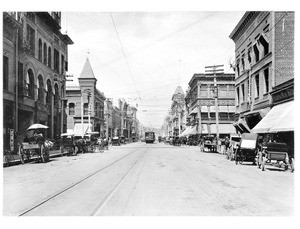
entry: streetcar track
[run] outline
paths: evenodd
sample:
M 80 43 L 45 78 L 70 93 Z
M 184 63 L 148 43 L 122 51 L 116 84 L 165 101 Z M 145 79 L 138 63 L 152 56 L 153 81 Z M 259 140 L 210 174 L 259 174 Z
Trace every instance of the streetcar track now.
M 129 173 L 133 170 L 138 163 L 139 162 L 140 162 L 143 157 L 144 159 L 146 152 L 150 149 L 148 148 L 143 153 L 133 164 L 121 178 L 113 188 L 107 193 L 105 197 L 95 209 L 92 213 L 91 216 L 94 216 L 100 213 L 103 208 L 113 195 L 115 192 L 123 182 L 126 178 Z
M 78 181 L 59 191 L 54 194 L 53 194 L 36 204 L 26 210 L 21 212 L 18 216 L 23 216 L 28 213 L 41 206 L 51 200 L 58 196 L 75 187 L 76 186 L 92 177 L 98 173 L 110 167 L 120 161 L 136 152 L 139 148 L 138 148 L 125 155 L 111 163 L 92 173 L 83 178 Z

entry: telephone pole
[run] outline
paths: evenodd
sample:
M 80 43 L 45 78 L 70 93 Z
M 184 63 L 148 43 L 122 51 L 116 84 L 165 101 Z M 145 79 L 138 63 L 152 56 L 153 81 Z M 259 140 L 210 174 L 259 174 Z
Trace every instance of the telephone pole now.
M 214 79 L 214 92 L 215 108 L 216 126 L 216 134 L 217 142 L 218 144 L 219 136 L 219 122 L 218 105 L 218 89 L 216 77 L 216 73 L 224 73 L 224 68 L 223 70 L 224 65 L 215 65 L 211 66 L 206 66 L 205 69 L 209 69 L 204 71 L 208 73 L 213 73 Z M 221 67 L 223 68 L 221 69 L 217 69 Z

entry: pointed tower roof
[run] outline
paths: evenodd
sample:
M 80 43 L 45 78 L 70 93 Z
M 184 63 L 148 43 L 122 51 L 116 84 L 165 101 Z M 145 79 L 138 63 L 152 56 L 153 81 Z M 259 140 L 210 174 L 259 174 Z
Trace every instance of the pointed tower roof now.
M 184 94 L 183 90 L 181 86 L 177 86 L 176 91 L 175 89 L 174 95 L 179 94 Z
M 90 62 L 88 58 L 87 58 L 84 66 L 81 73 L 79 78 L 95 78 Z

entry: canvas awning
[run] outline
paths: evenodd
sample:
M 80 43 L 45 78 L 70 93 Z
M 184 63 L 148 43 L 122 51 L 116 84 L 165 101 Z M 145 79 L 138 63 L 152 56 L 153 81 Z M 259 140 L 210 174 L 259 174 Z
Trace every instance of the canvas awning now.
M 245 120 L 243 119 L 241 119 L 237 122 L 233 123 L 233 126 L 237 128 L 241 133 L 246 133 L 244 132 L 249 133 L 250 133 L 250 129 L 247 124 Z
M 83 125 L 82 127 L 82 123 L 75 123 L 74 127 L 73 132 L 75 135 L 83 135 L 87 132 L 89 127 L 88 123 L 83 123 Z M 91 123 L 90 125 L 92 125 Z
M 208 128 L 207 124 L 202 124 L 201 127 L 201 134 L 208 134 Z
M 206 113 L 208 112 L 208 107 L 206 106 L 201 106 L 201 112 Z
M 195 107 L 189 114 L 190 115 L 199 113 L 198 112 L 198 107 Z
M 191 128 L 189 125 L 179 136 L 179 137 L 183 137 L 189 135 L 187 134 L 191 129 Z
M 251 131 L 253 133 L 273 133 L 277 132 L 294 131 L 295 127 L 294 118 L 294 101 L 290 101 L 285 103 L 274 106 L 267 114 Z
M 225 134 L 236 133 L 235 129 L 233 125 L 234 124 L 221 124 L 217 125 L 219 126 L 219 134 Z M 217 129 L 216 124 L 211 124 L 210 129 L 211 127 L 211 134 L 215 134 L 217 133 Z
M 188 133 L 188 135 L 196 135 L 197 133 L 197 126 L 196 125 L 192 127 L 192 128 Z

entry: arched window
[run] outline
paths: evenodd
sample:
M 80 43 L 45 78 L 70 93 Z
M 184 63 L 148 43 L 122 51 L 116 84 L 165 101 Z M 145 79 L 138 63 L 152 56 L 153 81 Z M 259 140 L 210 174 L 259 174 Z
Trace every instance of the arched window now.
M 42 61 L 42 43 L 41 39 L 39 39 L 38 44 L 38 60 Z
M 75 115 L 75 104 L 73 103 L 69 103 L 69 115 Z
M 88 115 L 88 103 L 84 103 L 83 107 L 84 111 L 84 115 Z
M 38 89 L 38 101 L 43 102 L 44 100 L 44 86 L 43 79 L 42 75 L 39 75 L 38 78 L 38 85 L 37 83 Z
M 29 97 L 34 98 L 34 75 L 32 69 L 29 69 L 27 72 L 26 81 L 26 85 L 27 93 L 26 93 Z
M 44 43 L 43 51 L 44 53 L 44 55 L 43 58 L 44 56 L 43 61 L 46 66 L 47 64 L 47 47 L 46 43 Z
M 51 82 L 48 78 L 47 82 L 47 86 L 46 90 L 47 90 L 46 98 L 46 102 L 47 104 L 51 104 L 52 100 L 52 89 Z
M 52 62 L 51 51 L 51 47 L 48 47 L 48 67 L 51 68 L 52 66 Z
M 259 41 L 262 45 L 264 49 L 264 56 L 268 54 L 269 52 L 269 44 L 263 36 L 260 36 Z
M 57 107 L 59 106 L 59 102 L 60 98 L 58 86 L 59 85 L 55 84 L 54 91 L 55 91 L 54 98 L 54 106 Z

